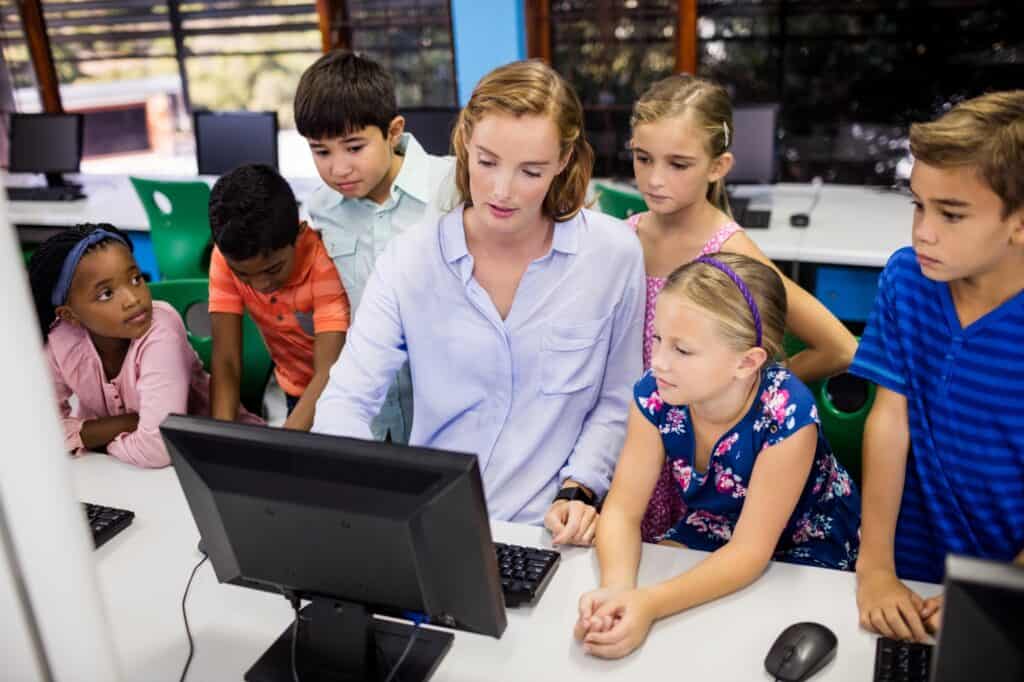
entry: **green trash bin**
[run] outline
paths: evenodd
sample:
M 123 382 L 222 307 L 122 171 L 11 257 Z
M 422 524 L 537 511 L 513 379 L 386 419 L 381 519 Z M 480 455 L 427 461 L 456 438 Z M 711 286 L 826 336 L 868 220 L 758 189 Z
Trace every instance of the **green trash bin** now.
M 859 486 L 861 481 L 863 433 L 867 417 L 875 398 L 877 386 L 873 383 L 845 372 L 833 377 L 808 384 L 815 398 L 823 431 L 837 458 Z M 787 333 L 784 342 L 785 356 L 790 357 L 807 347 L 801 340 Z

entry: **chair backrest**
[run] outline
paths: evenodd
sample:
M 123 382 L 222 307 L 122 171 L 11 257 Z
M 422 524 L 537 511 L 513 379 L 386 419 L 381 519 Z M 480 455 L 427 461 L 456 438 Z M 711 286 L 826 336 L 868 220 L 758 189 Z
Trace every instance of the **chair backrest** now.
M 186 328 L 190 345 L 195 349 L 208 372 L 212 358 L 212 332 L 208 307 L 209 283 L 207 279 L 194 278 L 190 279 L 168 280 L 149 284 L 150 290 L 154 299 L 165 301 L 174 307 L 182 318 Z M 272 368 L 272 361 L 257 326 L 247 312 L 242 318 L 242 373 L 240 389 L 241 402 L 254 414 L 261 414 L 264 391 Z
M 208 271 L 211 237 L 208 214 L 210 191 L 208 184 L 201 181 L 166 181 L 150 180 L 131 177 L 131 181 L 144 207 L 148 220 L 157 264 L 163 278 L 169 279 L 208 278 Z
M 647 210 L 646 203 L 640 194 L 616 189 L 600 183 L 595 183 L 595 189 L 599 209 L 604 213 L 624 220 L 634 214 L 643 212 Z
M 859 485 L 861 481 L 863 432 L 867 417 L 873 404 L 877 389 L 876 385 L 846 372 L 808 385 L 815 398 L 823 431 L 837 458 Z M 784 339 L 784 346 L 787 357 L 794 355 L 807 346 L 799 339 L 788 333 Z

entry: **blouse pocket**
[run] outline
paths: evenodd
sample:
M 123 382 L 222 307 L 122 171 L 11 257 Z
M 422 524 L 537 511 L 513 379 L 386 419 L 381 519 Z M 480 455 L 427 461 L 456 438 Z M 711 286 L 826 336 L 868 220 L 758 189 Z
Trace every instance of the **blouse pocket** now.
M 565 324 L 552 324 L 542 341 L 541 356 L 541 391 L 546 394 L 565 394 L 584 390 L 601 381 L 606 362 L 609 315 L 600 319 L 581 323 Z

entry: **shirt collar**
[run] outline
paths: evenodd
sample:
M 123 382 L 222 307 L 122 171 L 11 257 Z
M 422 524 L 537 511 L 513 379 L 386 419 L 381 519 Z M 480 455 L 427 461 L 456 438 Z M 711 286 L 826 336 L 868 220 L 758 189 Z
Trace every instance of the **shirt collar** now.
M 403 133 L 398 146 L 398 151 L 404 155 L 404 160 L 401 168 L 392 185 L 424 204 L 429 203 L 430 195 L 429 159 L 427 154 L 415 137 L 410 133 Z
M 465 205 L 461 204 L 441 218 L 441 238 L 442 254 L 446 262 L 453 264 L 468 255 L 468 247 L 466 242 L 463 218 Z M 586 219 L 582 210 L 577 215 L 567 221 L 555 223 L 551 251 L 572 254 L 577 253 L 579 248 L 580 222 Z

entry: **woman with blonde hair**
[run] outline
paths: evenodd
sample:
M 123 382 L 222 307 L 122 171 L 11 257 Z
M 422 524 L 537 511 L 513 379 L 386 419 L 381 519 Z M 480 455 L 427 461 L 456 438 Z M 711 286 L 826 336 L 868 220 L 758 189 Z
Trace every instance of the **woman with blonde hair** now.
M 410 444 L 477 453 L 491 517 L 547 525 L 556 543 L 590 544 L 596 530 L 596 504 L 607 490 L 624 437 L 632 382 L 641 370 L 641 332 L 645 289 L 642 253 L 638 241 L 615 220 L 582 208 L 594 158 L 584 134 L 580 101 L 561 77 L 542 62 L 528 61 L 501 66 L 483 78 L 460 115 L 453 134 L 459 205 L 441 218 L 419 224 L 391 242 L 378 261 L 343 352 L 317 405 L 314 432 L 370 438 L 369 426 L 397 369 L 408 359 L 412 371 L 415 412 Z

